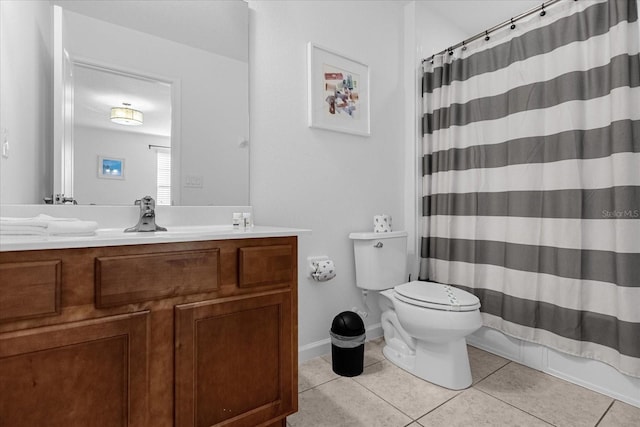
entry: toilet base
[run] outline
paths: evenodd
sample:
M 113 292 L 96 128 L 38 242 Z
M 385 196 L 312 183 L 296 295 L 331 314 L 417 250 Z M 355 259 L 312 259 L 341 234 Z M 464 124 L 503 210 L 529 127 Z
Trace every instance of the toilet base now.
M 415 354 L 411 354 L 400 352 L 388 345 L 383 348 L 383 353 L 385 357 L 397 366 L 422 379 L 443 387 L 454 390 L 459 390 L 467 388 L 471 385 L 472 380 L 466 344 L 466 340 L 463 338 L 455 341 L 443 343 L 430 343 L 422 341 L 417 341 Z

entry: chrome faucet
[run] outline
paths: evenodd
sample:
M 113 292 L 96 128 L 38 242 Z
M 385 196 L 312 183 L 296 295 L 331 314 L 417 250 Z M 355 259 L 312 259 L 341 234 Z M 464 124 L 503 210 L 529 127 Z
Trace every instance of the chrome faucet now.
M 140 206 L 140 217 L 138 222 L 135 226 L 125 229 L 124 232 L 143 232 L 166 231 L 168 230 L 164 227 L 158 226 L 155 222 L 155 200 L 150 196 L 146 196 L 141 199 L 135 201 L 135 205 Z

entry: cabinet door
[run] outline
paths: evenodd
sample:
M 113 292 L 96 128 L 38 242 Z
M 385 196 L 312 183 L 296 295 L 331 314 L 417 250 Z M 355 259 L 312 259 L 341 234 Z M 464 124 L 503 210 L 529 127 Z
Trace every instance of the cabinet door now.
M 148 312 L 130 314 L 0 334 L 0 426 L 5 427 L 43 426 L 52 427 L 87 426 L 144 426 L 147 422 L 148 400 L 148 373 L 147 342 Z
M 230 298 L 176 306 L 176 338 L 175 375 L 176 387 L 175 402 L 176 426 L 239 426 L 254 427 L 295 411 L 294 392 L 297 385 L 294 363 L 293 333 L 297 334 L 292 318 L 291 293 L 288 289 L 244 297 Z

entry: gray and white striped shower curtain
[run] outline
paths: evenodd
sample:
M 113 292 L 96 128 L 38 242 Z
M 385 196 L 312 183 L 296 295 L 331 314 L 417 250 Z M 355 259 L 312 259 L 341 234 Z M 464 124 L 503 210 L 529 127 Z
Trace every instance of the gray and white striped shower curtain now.
M 492 35 L 490 41 L 473 41 L 465 51 L 459 49 L 426 62 L 423 83 L 423 205 L 421 278 L 456 286 L 476 294 L 481 299 L 484 324 L 507 334 L 579 356 L 600 360 L 631 376 L 640 377 L 640 37 L 636 0 L 557 2 L 543 17 L 538 14 Z

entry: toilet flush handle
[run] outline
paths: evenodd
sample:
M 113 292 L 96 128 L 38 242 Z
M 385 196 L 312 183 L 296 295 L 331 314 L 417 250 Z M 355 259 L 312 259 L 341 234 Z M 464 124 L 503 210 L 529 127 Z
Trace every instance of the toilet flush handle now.
M 383 247 L 383 243 L 379 241 L 373 246 L 376 248 L 381 248 Z

